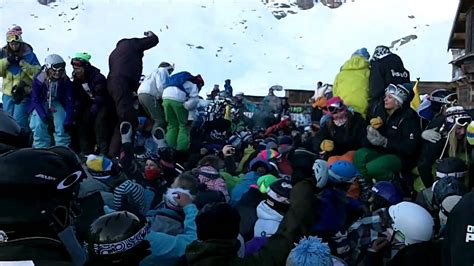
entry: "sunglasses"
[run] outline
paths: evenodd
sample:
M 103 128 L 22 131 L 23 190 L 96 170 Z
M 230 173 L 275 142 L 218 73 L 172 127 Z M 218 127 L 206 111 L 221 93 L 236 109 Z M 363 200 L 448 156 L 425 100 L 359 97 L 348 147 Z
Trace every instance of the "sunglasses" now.
M 71 65 L 74 66 L 79 67 L 83 67 L 87 65 L 89 63 L 85 61 L 80 59 L 74 58 L 71 60 Z
M 334 114 L 345 110 L 345 106 L 344 106 L 340 103 L 331 104 L 330 106 L 323 107 L 322 110 L 328 113 Z
M 59 71 L 64 70 L 64 69 L 66 65 L 66 63 L 64 62 L 60 62 L 62 63 L 58 63 L 51 65 L 50 69 L 52 69 L 54 71 Z

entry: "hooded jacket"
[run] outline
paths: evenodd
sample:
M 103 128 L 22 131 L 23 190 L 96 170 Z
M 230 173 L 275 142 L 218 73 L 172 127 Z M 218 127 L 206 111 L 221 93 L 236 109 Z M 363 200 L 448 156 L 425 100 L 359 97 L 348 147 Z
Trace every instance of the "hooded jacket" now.
M 392 53 L 388 47 L 380 46 L 376 48 L 370 64 L 371 69 L 369 79 L 369 98 L 371 103 L 382 101 L 385 94 L 385 88 L 390 84 L 401 84 L 410 82 L 410 75 L 409 71 L 405 69 L 402 59 L 397 55 Z
M 190 81 L 187 81 L 183 83 L 183 88 L 187 91 L 188 95 L 177 87 L 173 86 L 165 87 L 162 96 L 163 99 L 168 99 L 184 103 L 185 102 L 189 99 L 198 99 L 199 95 L 199 91 L 198 86 Z
M 23 42 L 21 47 L 20 54 L 21 59 L 18 65 L 12 65 L 8 63 L 7 58 L 9 54 L 7 47 L 3 47 L 0 51 L 0 75 L 3 79 L 2 89 L 2 93 L 12 97 L 12 91 L 13 87 L 17 85 L 22 81 L 28 85 L 25 88 L 28 95 L 31 91 L 32 82 L 34 75 L 38 73 L 41 67 L 39 62 L 36 56 L 33 51 L 33 48 L 28 44 Z
M 269 205 L 262 201 L 257 207 L 257 215 L 258 219 L 256 222 L 254 229 L 254 237 L 269 237 L 274 234 L 277 230 L 284 216 L 272 209 Z
M 167 81 L 170 75 L 168 70 L 173 67 L 169 66 L 171 67 L 160 67 L 158 68 L 144 79 L 140 85 L 138 89 L 138 94 L 143 93 L 148 94 L 153 96 L 157 99 L 160 99 L 162 96 L 166 81 Z
M 370 73 L 369 62 L 364 57 L 357 55 L 353 55 L 350 59 L 345 62 L 335 79 L 333 87 L 333 95 L 338 96 L 342 99 L 346 105 L 353 107 L 353 109 L 364 117 L 365 117 L 368 105 L 369 77 Z

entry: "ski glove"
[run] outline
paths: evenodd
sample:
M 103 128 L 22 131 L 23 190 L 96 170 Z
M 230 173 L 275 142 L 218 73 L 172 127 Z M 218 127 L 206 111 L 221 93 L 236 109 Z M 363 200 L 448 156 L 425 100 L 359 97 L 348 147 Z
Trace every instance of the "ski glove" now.
M 320 147 L 321 151 L 330 152 L 334 149 L 334 142 L 331 140 L 326 139 L 321 142 Z
M 379 117 L 375 117 L 377 118 L 372 118 L 370 121 L 370 125 L 375 129 L 376 129 L 380 128 L 383 124 L 383 120 Z
M 437 131 L 437 128 L 433 128 L 435 129 L 428 129 L 422 132 L 421 136 L 423 139 L 428 141 L 432 143 L 436 143 L 442 138 L 441 134 Z
M 371 126 L 368 126 L 367 131 L 367 138 L 370 143 L 375 146 L 379 146 L 386 147 L 388 142 L 387 138 L 381 135 L 379 131 L 375 129 Z

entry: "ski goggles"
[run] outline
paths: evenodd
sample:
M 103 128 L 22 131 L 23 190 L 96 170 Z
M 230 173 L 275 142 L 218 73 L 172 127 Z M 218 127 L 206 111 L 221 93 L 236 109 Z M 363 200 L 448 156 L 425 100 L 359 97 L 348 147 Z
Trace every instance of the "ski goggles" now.
M 71 58 L 71 65 L 73 66 L 80 67 L 84 67 L 89 64 L 88 62 L 77 58 L 73 58 L 72 60 Z
M 458 126 L 464 127 L 468 125 L 472 120 L 472 118 L 468 116 L 459 116 L 461 117 L 456 117 L 455 120 L 455 124 Z
M 444 104 L 451 104 L 456 102 L 457 100 L 457 95 L 455 92 L 444 97 L 429 96 L 429 99 L 430 101 Z
M 336 103 L 332 103 L 332 104 L 322 108 L 323 110 L 324 111 L 333 114 L 340 112 L 346 111 L 347 109 L 347 107 L 341 102 L 334 102 Z
M 60 71 L 65 69 L 66 63 L 64 62 L 60 62 L 62 63 L 58 63 L 50 65 L 48 68 L 53 70 L 54 71 Z
M 15 42 L 19 42 L 21 41 L 21 37 L 17 35 L 8 35 L 6 39 L 7 39 L 7 43 Z
M 408 96 L 408 92 L 403 86 L 399 85 L 389 84 L 387 88 L 385 89 L 385 93 L 397 95 L 406 99 Z

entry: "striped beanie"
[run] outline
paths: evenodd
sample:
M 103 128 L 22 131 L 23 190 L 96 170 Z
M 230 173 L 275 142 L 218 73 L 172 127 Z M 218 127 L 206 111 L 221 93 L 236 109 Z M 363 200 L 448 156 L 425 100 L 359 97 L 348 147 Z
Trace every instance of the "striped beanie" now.
M 115 188 L 114 192 L 113 201 L 113 208 L 118 211 L 123 210 L 131 212 L 138 215 L 143 215 L 144 209 L 144 189 L 141 185 L 130 180 L 127 180 Z

